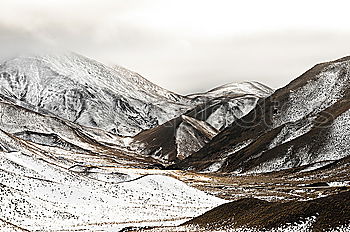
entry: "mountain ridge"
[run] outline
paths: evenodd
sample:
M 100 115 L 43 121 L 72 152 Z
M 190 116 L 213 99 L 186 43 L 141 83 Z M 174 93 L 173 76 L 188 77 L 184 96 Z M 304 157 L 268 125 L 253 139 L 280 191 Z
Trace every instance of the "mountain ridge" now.
M 229 127 L 215 137 L 199 151 L 178 164 L 170 168 L 192 168 L 196 169 L 196 162 L 198 162 L 198 170 L 203 170 L 214 164 L 216 159 L 218 162 L 229 159 L 235 159 L 242 156 L 245 149 L 253 148 L 259 136 L 266 136 L 265 143 L 269 144 L 281 131 L 276 131 L 279 126 L 285 127 L 285 133 L 298 137 L 309 130 L 308 127 L 312 120 L 308 122 L 308 118 L 315 117 L 328 107 L 343 99 L 348 102 L 348 98 L 345 92 L 349 90 L 349 86 L 347 81 L 349 77 L 349 57 L 345 57 L 331 62 L 326 62 L 315 66 L 287 85 L 287 86 L 277 90 L 270 96 L 259 101 L 255 109 L 246 116 Z M 301 134 L 292 135 L 291 131 L 286 128 L 287 123 L 297 123 L 298 121 L 302 124 L 296 125 L 296 133 L 299 130 Z M 255 149 L 261 152 L 250 157 L 259 156 L 266 150 L 270 150 L 266 147 L 262 151 L 261 148 Z M 247 158 L 240 162 L 250 162 L 247 154 Z M 267 138 L 269 132 L 272 136 L 271 138 Z M 300 131 L 305 126 L 305 132 Z M 239 150 L 243 152 L 238 156 Z M 328 116 L 333 113 L 328 111 Z M 343 97 L 339 95 L 345 93 Z M 275 135 L 271 134 L 275 130 Z M 259 142 L 263 146 L 263 141 Z M 224 161 L 219 165 L 224 165 Z M 232 169 L 222 169 L 227 171 Z M 225 165 L 230 166 L 227 162 Z

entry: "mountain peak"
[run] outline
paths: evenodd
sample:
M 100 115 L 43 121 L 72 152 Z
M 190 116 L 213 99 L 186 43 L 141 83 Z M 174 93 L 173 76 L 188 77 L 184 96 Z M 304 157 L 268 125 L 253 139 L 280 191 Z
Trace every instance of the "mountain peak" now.
M 195 99 L 205 101 L 209 99 L 211 99 L 227 95 L 234 96 L 238 96 L 236 97 L 247 95 L 252 95 L 256 96 L 260 98 L 266 97 L 272 94 L 274 90 L 270 88 L 265 85 L 258 82 L 252 81 L 250 82 L 241 82 L 239 83 L 235 82 L 226 84 L 212 89 L 206 92 L 187 95 L 188 98 Z

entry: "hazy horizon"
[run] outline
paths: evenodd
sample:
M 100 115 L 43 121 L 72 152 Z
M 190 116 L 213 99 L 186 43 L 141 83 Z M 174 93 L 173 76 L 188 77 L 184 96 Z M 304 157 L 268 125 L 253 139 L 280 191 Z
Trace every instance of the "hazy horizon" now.
M 192 0 L 168 1 L 152 0 L 106 1 L 82 0 L 42 1 L 6 0 L 1 2 L 3 11 L 0 17 L 0 35 L 1 61 L 29 47 L 34 50 L 42 45 L 64 48 L 75 52 L 109 65 L 120 65 L 138 73 L 162 87 L 181 94 L 187 94 L 208 90 L 226 83 L 248 81 L 257 81 L 274 88 L 282 87 L 316 64 L 350 55 L 350 28 L 347 24 L 347 10 L 350 4 L 345 1 L 332 1 L 332 5 L 325 1 L 295 1 L 281 2 L 276 0 L 264 1 L 252 1 L 206 0 L 202 1 Z

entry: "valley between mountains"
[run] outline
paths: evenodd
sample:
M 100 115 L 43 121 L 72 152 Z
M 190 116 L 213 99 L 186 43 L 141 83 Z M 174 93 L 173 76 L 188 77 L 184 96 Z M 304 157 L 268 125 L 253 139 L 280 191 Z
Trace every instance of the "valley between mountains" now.
M 231 83 L 204 92 L 183 96 L 157 86 L 136 73 L 118 66 L 111 67 L 72 52 L 52 52 L 14 57 L 0 64 L 0 231 L 219 231 L 350 231 L 350 57 L 316 65 L 283 88 L 274 90 L 258 82 Z

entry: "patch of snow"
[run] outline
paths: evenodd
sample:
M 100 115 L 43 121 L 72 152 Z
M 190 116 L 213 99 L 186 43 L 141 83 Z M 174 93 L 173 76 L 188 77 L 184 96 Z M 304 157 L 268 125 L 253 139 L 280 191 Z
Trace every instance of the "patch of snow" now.
M 331 187 L 339 187 L 350 186 L 350 181 L 335 181 L 333 182 L 327 182 L 327 184 Z
M 346 232 L 350 231 L 350 224 L 348 225 L 342 225 L 335 228 L 333 228 L 325 231 L 328 232 Z
M 204 168 L 203 173 L 207 173 L 216 172 L 221 168 L 224 162 L 224 160 L 220 162 L 216 162 L 211 165 L 205 169 Z
M 306 168 L 301 171 L 302 172 L 306 172 L 316 170 L 329 164 L 333 163 L 333 161 L 322 161 L 324 162 L 319 162 L 312 164 Z

